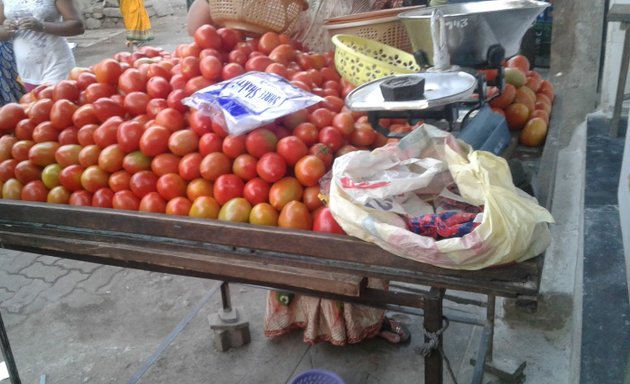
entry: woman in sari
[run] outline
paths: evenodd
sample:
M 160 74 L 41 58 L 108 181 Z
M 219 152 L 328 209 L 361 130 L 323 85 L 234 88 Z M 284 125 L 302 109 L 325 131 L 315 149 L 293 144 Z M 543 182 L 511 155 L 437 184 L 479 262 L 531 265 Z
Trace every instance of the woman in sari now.
M 153 39 L 153 33 L 151 30 L 151 24 L 150 19 L 144 5 L 144 0 L 120 0 L 120 9 L 124 22 L 126 31 L 127 46 L 138 46 Z
M 0 106 L 12 102 L 18 101 L 24 91 L 22 86 L 18 81 L 18 77 L 13 48 L 11 42 L 0 42 Z

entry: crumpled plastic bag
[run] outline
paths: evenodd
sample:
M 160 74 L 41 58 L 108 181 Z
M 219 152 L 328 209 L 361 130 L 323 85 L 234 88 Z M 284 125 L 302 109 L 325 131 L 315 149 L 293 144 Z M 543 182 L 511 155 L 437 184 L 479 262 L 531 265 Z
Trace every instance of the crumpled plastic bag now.
M 330 185 L 329 206 L 334 217 L 348 234 L 373 243 L 392 253 L 405 258 L 445 268 L 472 270 L 526 260 L 542 253 L 551 242 L 548 224 L 554 222 L 550 213 L 533 198 L 514 186 L 508 164 L 504 159 L 485 151 L 474 151 L 468 145 L 446 132 L 425 124 L 410 133 L 396 145 L 390 145 L 370 151 L 354 151 L 334 160 Z M 481 223 L 464 236 L 438 240 L 409 231 L 403 216 L 418 216 L 432 212 L 433 208 L 427 201 L 426 196 L 438 197 L 454 181 L 461 196 L 468 204 L 484 207 Z

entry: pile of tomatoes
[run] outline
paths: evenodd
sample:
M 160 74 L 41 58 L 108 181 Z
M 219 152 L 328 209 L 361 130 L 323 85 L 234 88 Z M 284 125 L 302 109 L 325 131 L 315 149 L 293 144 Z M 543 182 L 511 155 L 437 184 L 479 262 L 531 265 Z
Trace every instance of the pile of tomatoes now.
M 23 96 L 20 101 L 0 108 L 0 186 L 1 198 L 162 213 L 294 228 L 342 232 L 320 200 L 320 179 L 329 171 L 334 157 L 358 149 L 369 149 L 383 145 L 388 141 L 368 124 L 365 117 L 345 110 L 343 99 L 353 87 L 341 79 L 334 66 L 332 53 L 313 53 L 302 51 L 299 44 L 283 35 L 268 32 L 257 39 L 245 39 L 235 30 L 203 26 L 194 34 L 194 42 L 179 45 L 173 53 L 152 47 L 144 47 L 135 52 L 121 52 L 88 68 L 74 68 L 67 79 L 52 86 L 41 86 Z M 241 136 L 230 136 L 222 126 L 211 118 L 182 104 L 182 99 L 204 87 L 242 74 L 247 71 L 272 72 L 287 78 L 295 85 L 323 97 L 324 101 L 309 108 L 298 111 Z
M 489 104 L 495 112 L 505 116 L 509 129 L 519 132 L 519 140 L 521 144 L 533 147 L 541 146 L 545 141 L 548 130 L 553 101 L 555 97 L 553 84 L 549 80 L 543 79 L 539 72 L 530 67 L 529 60 L 524 56 L 519 54 L 508 59 L 504 64 L 505 82 L 500 95 L 496 87 L 490 87 L 489 96 L 493 97 Z M 496 76 L 496 72 L 486 71 L 486 75 Z

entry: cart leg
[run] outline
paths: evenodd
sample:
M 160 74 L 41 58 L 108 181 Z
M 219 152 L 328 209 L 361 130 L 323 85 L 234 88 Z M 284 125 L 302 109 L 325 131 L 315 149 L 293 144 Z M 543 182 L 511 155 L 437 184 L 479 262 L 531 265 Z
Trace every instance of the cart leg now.
M 214 345 L 217 350 L 221 351 L 225 351 L 229 349 L 239 347 L 248 344 L 251 340 L 249 328 L 249 323 L 244 317 L 244 312 L 242 308 L 233 308 L 232 306 L 229 288 L 229 283 L 224 281 L 221 285 L 221 293 L 222 307 L 217 314 L 213 314 L 208 317 L 209 322 L 214 334 Z
M 488 295 L 487 301 L 486 320 L 486 324 L 484 327 L 476 359 L 471 359 L 470 363 L 475 367 L 472 382 L 474 384 L 481 384 L 486 371 L 496 376 L 505 383 L 522 383 L 525 379 L 524 370 L 526 366 L 526 362 L 517 363 L 513 361 L 505 359 L 499 359 L 500 361 L 493 360 L 493 342 L 495 319 L 496 297 L 492 295 Z
M 16 365 L 10 346 L 9 340 L 4 325 L 1 314 L 0 312 L 0 348 L 6 364 L 11 384 L 21 384 Z
M 424 320 L 423 325 L 426 332 L 431 333 L 435 333 L 443 327 L 443 305 L 444 289 L 432 288 L 431 289 L 426 299 L 424 310 Z M 441 384 L 443 381 L 443 370 L 442 357 L 437 349 L 425 357 L 425 378 L 424 382 L 428 384 Z M 437 340 L 440 346 L 442 343 L 442 336 L 440 333 Z M 425 343 L 430 341 L 425 335 Z

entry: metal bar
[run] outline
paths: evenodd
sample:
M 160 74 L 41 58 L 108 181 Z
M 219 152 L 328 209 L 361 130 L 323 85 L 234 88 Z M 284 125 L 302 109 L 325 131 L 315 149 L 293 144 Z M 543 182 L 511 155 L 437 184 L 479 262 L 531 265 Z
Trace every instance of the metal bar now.
M 489 327 L 489 336 L 487 352 L 486 357 L 487 361 L 491 362 L 493 358 L 493 339 L 494 333 L 495 315 L 496 301 L 496 297 L 492 295 L 488 295 L 487 303 L 486 316 L 487 324 Z
M 475 360 L 475 367 L 473 375 L 472 384 L 481 384 L 482 382 L 485 370 L 488 343 L 490 339 L 490 335 L 492 332 L 490 329 L 490 325 L 486 324 L 484 327 L 476 359 Z
M 221 284 L 221 297 L 223 310 L 227 312 L 231 310 L 232 309 L 230 293 L 229 287 L 229 283 L 227 281 L 223 281 Z
M 425 315 L 423 325 L 426 332 L 434 333 L 440 330 L 443 325 L 443 303 L 444 289 L 436 288 L 431 288 L 425 302 Z M 443 380 L 443 370 L 442 355 L 436 350 L 425 357 L 425 370 L 424 374 L 425 378 L 424 382 L 428 384 L 442 384 Z M 442 345 L 442 335 L 438 335 L 438 343 Z M 425 335 L 425 343 L 430 341 Z
M 626 23 L 622 23 L 622 27 L 625 27 L 625 33 L 619 77 L 612 119 L 610 129 L 610 137 L 618 137 L 619 123 L 623 102 L 628 71 L 630 63 L 630 29 Z
M 7 333 L 0 312 L 0 348 L 6 364 L 11 384 L 21 384 L 17 368 L 11 349 Z

